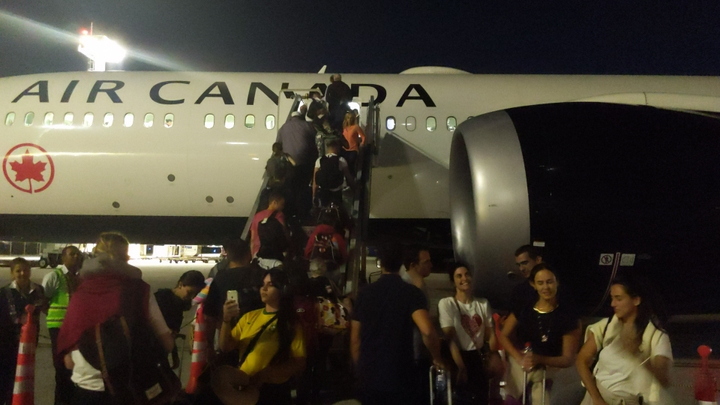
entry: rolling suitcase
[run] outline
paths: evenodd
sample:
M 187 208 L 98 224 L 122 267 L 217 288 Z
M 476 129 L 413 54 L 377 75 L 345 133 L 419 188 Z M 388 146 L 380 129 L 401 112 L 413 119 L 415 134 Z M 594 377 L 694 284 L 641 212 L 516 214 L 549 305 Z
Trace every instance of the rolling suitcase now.
M 452 388 L 452 379 L 449 371 L 441 369 L 437 369 L 434 365 L 429 368 L 430 401 L 430 405 L 452 405 L 453 401 Z

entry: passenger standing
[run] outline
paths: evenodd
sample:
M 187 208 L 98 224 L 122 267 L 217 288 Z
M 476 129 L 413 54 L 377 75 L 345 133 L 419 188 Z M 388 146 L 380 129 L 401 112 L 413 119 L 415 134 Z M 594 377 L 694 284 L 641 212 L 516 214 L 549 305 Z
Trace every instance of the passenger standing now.
M 448 275 L 455 288 L 455 296 L 440 299 L 438 308 L 441 328 L 450 344 L 450 350 L 454 361 L 458 369 L 458 381 L 460 386 L 464 385 L 473 395 L 473 404 L 487 404 L 489 393 L 489 378 L 483 365 L 482 352 L 488 353 L 497 351 L 497 344 L 492 322 L 492 310 L 487 299 L 473 297 L 473 288 L 472 277 L 467 265 L 460 263 L 452 263 L 449 267 Z
M 551 380 L 558 369 L 568 367 L 574 364 L 579 345 L 581 326 L 577 315 L 569 305 L 560 305 L 565 302 L 558 298 L 559 283 L 555 272 L 544 262 L 533 267 L 529 277 L 533 287 L 537 292 L 537 299 L 523 308 L 514 308 L 504 323 L 500 337 L 500 342 L 510 358 L 510 377 L 507 382 L 507 392 L 519 399 L 523 391 L 523 372 L 528 372 L 528 381 L 532 386 L 532 403 L 539 404 L 542 396 L 542 368 L 546 368 L 546 377 Z M 522 348 L 526 343 L 530 343 L 532 352 L 524 353 Z M 551 383 L 546 388 L 546 403 L 551 401 L 549 393 Z
M 267 209 L 260 211 L 253 217 L 250 229 L 251 251 L 253 257 L 257 256 L 262 244 L 258 230 L 260 223 L 264 221 L 267 225 L 267 219 L 272 217 L 271 221 L 277 221 L 285 228 L 285 218 L 283 212 L 285 202 L 285 198 L 280 192 L 272 191 L 269 196 L 269 200 Z M 266 246 L 267 250 L 273 248 L 272 246 Z M 287 235 L 284 236 L 287 240 Z
M 641 282 L 629 274 L 615 278 L 611 284 L 611 302 L 614 312 L 614 316 L 591 325 L 587 328 L 585 342 L 577 357 L 576 366 L 587 391 L 581 405 L 609 405 L 623 402 L 628 405 L 651 404 L 672 404 L 674 399 L 663 390 L 669 386 L 669 376 L 673 358 L 669 337 L 662 327 L 647 282 Z M 598 362 L 593 370 L 589 368 L 596 357 Z
M 514 287 L 511 296 L 511 307 L 521 309 L 537 300 L 537 292 L 533 287 L 531 280 L 529 278 L 531 270 L 536 266 L 544 261 L 538 248 L 530 245 L 524 245 L 515 250 L 515 261 L 521 276 L 525 279 Z
M 318 120 L 318 116 L 327 114 L 327 107 L 325 102 L 322 98 L 322 94 L 318 91 L 312 89 L 309 93 L 309 101 L 310 101 L 306 116 L 314 123 Z
M 346 160 L 338 155 L 339 151 L 339 143 L 336 141 L 332 141 L 327 144 L 327 153 L 316 161 L 313 179 L 313 201 L 318 201 L 320 207 L 326 207 L 333 203 L 342 208 L 342 193 L 344 181 L 353 189 L 355 186 L 355 180 L 350 171 Z
M 283 150 L 292 157 L 296 164 L 294 168 L 295 174 L 293 179 L 290 184 L 290 188 L 295 199 L 295 203 L 296 213 L 303 215 L 309 212 L 311 205 L 311 186 L 314 163 L 318 156 L 318 152 L 315 143 L 316 131 L 311 123 L 306 122 L 304 118 L 300 112 L 293 112 L 290 119 L 279 129 L 276 141 L 283 143 Z
M 245 313 L 262 307 L 260 295 L 260 287 L 262 283 L 262 270 L 256 265 L 251 264 L 251 256 L 249 245 L 243 239 L 236 239 L 227 242 L 224 247 L 229 263 L 228 268 L 218 273 L 211 283 L 207 298 L 204 303 L 204 313 L 209 334 L 208 338 L 210 342 L 214 341 L 215 330 L 220 328 L 222 319 L 223 307 L 229 290 L 238 291 L 240 317 Z M 237 355 L 233 358 L 227 357 L 232 361 L 237 361 Z
M 174 289 L 167 288 L 158 290 L 155 295 L 156 300 L 167 325 L 174 334 L 178 335 L 181 331 L 184 312 L 190 310 L 192 305 L 193 300 L 197 295 L 205 286 L 205 278 L 202 273 L 196 270 L 191 270 L 182 274 Z M 174 369 L 180 367 L 177 345 L 172 350 L 172 363 L 171 367 Z
M 107 232 L 100 235 L 94 251 L 97 257 L 101 258 L 87 275 L 80 273 L 82 280 L 75 292 L 68 306 L 67 312 L 58 336 L 57 356 L 63 359 L 67 368 L 72 369 L 72 381 L 77 385 L 72 400 L 73 405 L 112 403 L 114 399 L 106 388 L 101 369 L 100 363 L 91 358 L 86 358 L 79 348 L 81 340 L 85 335 L 83 342 L 95 341 L 88 337 L 97 325 L 122 314 L 131 326 L 130 331 L 131 337 L 150 329 L 151 334 L 157 341 L 143 341 L 145 347 L 155 347 L 169 354 L 174 346 L 174 338 L 164 319 L 149 285 L 138 278 L 135 272 L 127 270 L 128 251 L 129 241 L 119 233 Z M 131 307 L 127 303 L 139 303 Z
M 212 383 L 213 391 L 224 404 L 292 405 L 290 378 L 300 373 L 305 368 L 305 348 L 302 330 L 297 323 L 293 297 L 287 275 L 283 270 L 273 269 L 264 272 L 261 296 L 264 308 L 249 312 L 236 321 L 240 314 L 240 309 L 237 302 L 230 300 L 226 301 L 223 308 L 223 321 L 219 340 L 221 350 L 227 352 L 238 349 L 242 354 L 237 367 L 221 366 L 213 374 Z
M 333 74 L 330 78 L 330 84 L 326 91 L 326 99 L 330 116 L 329 119 L 332 129 L 339 133 L 342 132 L 342 122 L 346 112 L 350 110 L 348 104 L 353 99 L 352 91 L 348 85 L 342 81 L 342 78 L 340 74 Z
M 417 326 L 422 334 L 424 344 L 429 349 L 436 367 L 445 368 L 440 352 L 440 342 L 427 310 L 427 299 L 419 289 L 403 281 L 398 273 L 402 264 L 401 251 L 398 247 L 389 245 L 383 248 L 381 252 L 382 275 L 379 280 L 369 285 L 360 291 L 354 309 L 354 316 L 351 329 L 351 354 L 358 371 L 360 393 L 363 405 L 386 404 L 412 404 L 424 402 L 420 394 L 423 390 L 417 383 L 413 351 L 413 325 Z
M 406 282 L 420 289 L 425 297 L 428 304 L 430 300 L 428 288 L 425 279 L 431 274 L 433 265 L 429 251 L 417 245 L 413 245 L 404 249 L 403 256 L 403 265 L 405 270 L 400 271 L 401 278 Z M 423 337 L 418 327 L 413 327 L 413 358 L 414 356 L 416 378 L 418 382 L 418 386 L 422 388 L 422 404 L 428 403 L 430 394 L 428 384 L 422 384 L 426 381 L 429 368 L 432 364 L 431 356 L 423 344 Z M 429 307 L 424 308 L 430 312 Z
M 62 266 L 51 271 L 43 278 L 42 283 L 45 295 L 50 302 L 46 319 L 53 355 L 57 350 L 57 338 L 64 319 L 69 301 L 78 283 L 78 278 L 77 274 L 82 265 L 82 258 L 80 250 L 74 246 L 68 246 L 63 249 L 61 254 Z M 55 359 L 54 363 L 55 371 L 55 405 L 70 404 L 74 388 L 71 378 L 72 373 L 67 369 L 62 361 Z
M 12 281 L 9 285 L 0 288 L 0 404 L 11 405 L 17 364 L 17 359 L 22 327 L 28 320 L 25 307 L 30 304 L 35 305 L 34 319 L 35 327 L 39 327 L 39 315 L 46 302 L 42 286 L 31 281 L 31 268 L 29 262 L 23 258 L 15 258 L 10 263 L 10 270 Z
M 363 130 L 359 125 L 356 117 L 353 112 L 346 112 L 343 124 L 343 135 L 349 147 L 344 148 L 344 155 L 353 174 L 356 169 L 355 163 L 359 153 L 358 138 L 360 138 L 360 144 L 365 146 L 366 137 Z
M 295 173 L 295 167 L 296 163 L 290 155 L 284 152 L 282 142 L 275 142 L 272 146 L 272 155 L 267 161 L 265 169 L 268 177 L 268 189 L 279 192 L 284 196 L 286 203 L 286 213 L 291 216 L 294 215 L 295 204 L 293 202 L 294 195 L 290 186 L 293 180 Z

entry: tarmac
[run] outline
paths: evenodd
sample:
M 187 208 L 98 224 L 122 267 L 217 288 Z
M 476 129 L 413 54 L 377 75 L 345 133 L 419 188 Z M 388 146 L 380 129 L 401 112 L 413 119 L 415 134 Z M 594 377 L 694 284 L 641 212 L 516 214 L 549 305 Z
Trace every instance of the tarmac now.
M 45 323 L 45 318 L 42 314 L 40 324 L 39 343 L 36 353 L 35 386 L 35 405 L 53 405 L 54 393 L 54 371 L 49 336 Z M 143 270 L 143 279 L 151 286 L 152 292 L 162 288 L 173 288 L 182 273 L 189 270 L 198 270 L 207 275 L 214 263 L 160 263 L 156 260 L 134 260 L 130 263 Z M 675 359 L 675 364 L 671 372 L 671 378 L 673 385 L 665 395 L 671 395 L 677 405 L 695 405 L 693 386 L 694 378 L 700 363 L 695 359 Z M 573 405 L 578 392 L 582 392 L 576 369 L 572 367 L 563 371 L 554 383 L 556 387 L 563 387 L 569 393 L 556 396 L 553 400 L 553 404 L 564 405 Z M 453 289 L 446 274 L 432 274 L 426 279 L 430 292 L 430 301 L 431 315 L 435 314 L 439 299 L 452 295 Z M 182 367 L 178 370 L 184 387 L 189 377 L 191 357 L 192 320 L 195 312 L 192 310 L 185 313 L 183 333 L 187 336 L 182 353 Z M 39 284 L 44 276 L 53 269 L 32 268 L 31 280 Z M 10 273 L 7 268 L 0 268 L 0 287 L 10 283 Z M 720 379 L 720 362 L 713 361 L 711 369 L 716 379 Z M 335 404 L 356 404 L 354 400 L 345 400 Z M 369 262 L 368 273 L 372 272 Z

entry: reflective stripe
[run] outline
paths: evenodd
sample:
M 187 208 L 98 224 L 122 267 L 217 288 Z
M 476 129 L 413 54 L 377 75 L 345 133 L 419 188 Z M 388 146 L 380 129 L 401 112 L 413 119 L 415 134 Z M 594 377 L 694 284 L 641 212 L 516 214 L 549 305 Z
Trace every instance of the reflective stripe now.
M 15 381 L 13 391 L 13 395 L 17 395 L 27 393 L 31 394 L 34 393 L 34 380 L 28 379 L 29 380 Z
M 48 328 L 60 328 L 66 314 L 70 298 L 67 279 L 61 268 L 56 268 L 55 271 L 59 281 L 59 285 L 50 301 L 48 312 L 46 319 Z
M 16 367 L 16 372 L 15 376 L 17 380 L 17 377 L 33 377 L 34 375 L 34 371 L 33 367 L 30 367 L 26 365 L 20 365 Z
M 26 355 L 35 353 L 35 345 L 34 343 L 30 344 L 32 343 L 21 342 L 19 345 L 18 354 L 22 354 Z

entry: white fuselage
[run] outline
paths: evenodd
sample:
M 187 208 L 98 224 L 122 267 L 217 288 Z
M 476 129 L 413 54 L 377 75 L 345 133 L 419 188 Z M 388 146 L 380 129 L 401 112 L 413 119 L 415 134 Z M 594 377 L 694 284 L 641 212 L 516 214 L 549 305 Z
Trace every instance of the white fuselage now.
M 279 127 L 288 115 L 281 89 L 308 89 L 327 82 L 327 75 L 307 74 L 148 72 L 71 72 L 1 78 L 0 83 L 0 147 L 5 177 L 0 180 L 0 214 L 114 216 L 247 217 L 260 188 L 265 165 Z M 473 116 L 513 107 L 571 101 L 601 101 L 715 112 L 720 111 L 720 79 L 713 77 L 608 76 L 434 75 L 381 75 L 347 74 L 342 79 L 356 90 L 356 98 L 366 104 L 370 97 L 380 98 L 380 137 L 391 132 L 400 146 L 383 150 L 384 138 L 380 143 L 379 165 L 373 169 L 371 216 L 377 218 L 449 218 L 448 169 L 453 126 Z M 34 172 L 18 171 L 24 151 L 34 158 L 27 163 L 44 162 Z M 386 127 L 389 116 L 398 124 L 393 131 Z M 164 126 L 166 114 L 172 114 L 172 127 Z M 113 124 L 105 126 L 107 114 L 113 114 Z M 147 114 L 152 114 L 152 126 L 145 127 Z M 86 126 L 85 117 L 91 112 L 93 123 Z M 131 125 L 125 125 L 129 113 L 134 117 Z M 387 156 L 400 150 L 406 156 Z M 211 128 L 208 123 L 211 115 L 215 121 Z M 250 115 L 255 125 L 250 128 Z

